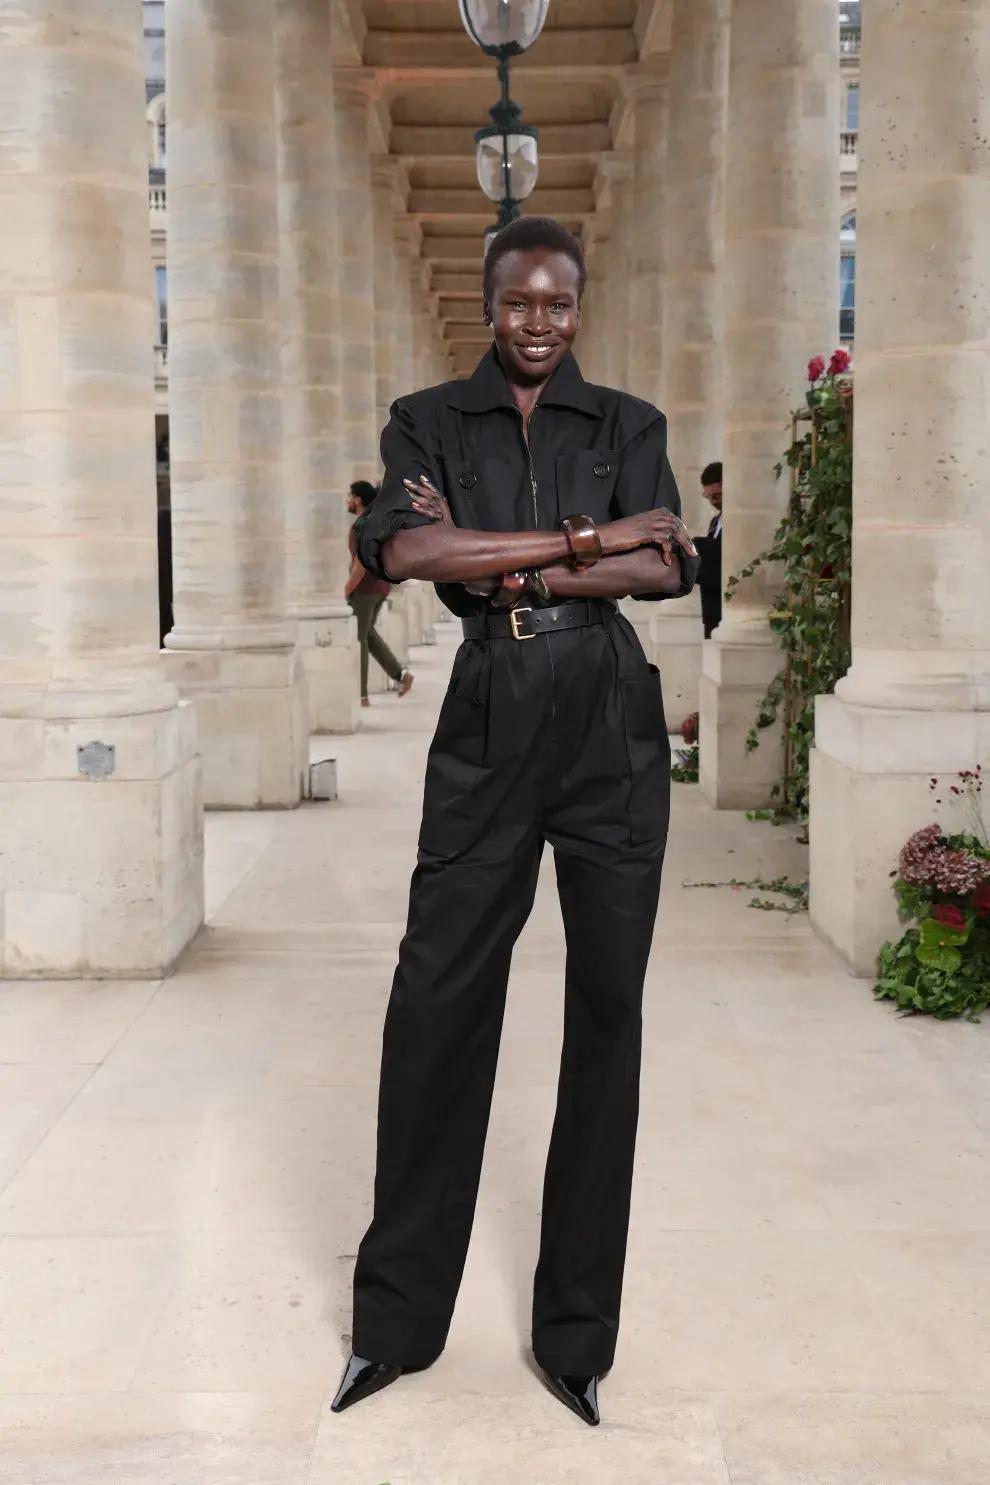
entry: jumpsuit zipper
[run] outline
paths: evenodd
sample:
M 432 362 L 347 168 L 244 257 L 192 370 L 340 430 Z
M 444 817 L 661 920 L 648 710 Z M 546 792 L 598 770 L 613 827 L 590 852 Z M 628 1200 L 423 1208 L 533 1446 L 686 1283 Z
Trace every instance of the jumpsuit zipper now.
M 539 516 L 537 494 L 537 483 L 526 422 L 520 410 L 521 428 L 529 469 L 533 505 L 534 529 L 539 531 Z M 555 721 L 556 709 L 555 703 L 556 689 L 556 679 L 552 648 L 548 632 L 543 637 L 546 644 L 551 671 L 552 690 L 551 695 L 551 719 Z

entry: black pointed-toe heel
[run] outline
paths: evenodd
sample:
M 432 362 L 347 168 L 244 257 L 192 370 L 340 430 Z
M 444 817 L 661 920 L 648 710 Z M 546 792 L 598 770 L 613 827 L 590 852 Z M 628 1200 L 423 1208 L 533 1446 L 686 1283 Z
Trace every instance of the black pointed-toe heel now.
M 590 1426 L 598 1426 L 600 1419 L 597 1394 L 598 1375 L 555 1375 L 541 1367 L 541 1377 L 544 1384 L 555 1397 Z
M 331 1405 L 331 1412 L 338 1413 L 380 1391 L 398 1379 L 403 1369 L 396 1365 L 371 1361 L 352 1355 L 349 1360 L 336 1395 Z

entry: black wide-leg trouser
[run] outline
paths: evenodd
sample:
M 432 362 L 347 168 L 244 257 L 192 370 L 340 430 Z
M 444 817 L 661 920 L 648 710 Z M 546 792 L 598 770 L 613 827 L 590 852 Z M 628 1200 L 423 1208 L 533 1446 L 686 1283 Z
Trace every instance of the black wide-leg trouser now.
M 384 1030 L 374 1217 L 358 1253 L 354 1286 L 353 1350 L 361 1357 L 411 1367 L 428 1365 L 444 1347 L 469 1244 L 490 1111 L 512 949 L 532 909 L 544 841 L 552 844 L 566 937 L 565 1024 L 556 1114 L 545 1177 L 540 1255 L 535 1279 L 532 1336 L 536 1360 L 556 1374 L 603 1373 L 612 1363 L 618 1329 L 638 1108 L 643 986 L 656 914 L 669 807 L 669 754 L 659 678 L 625 620 L 518 641 L 465 642 L 459 650 L 428 762 L 419 858 Z

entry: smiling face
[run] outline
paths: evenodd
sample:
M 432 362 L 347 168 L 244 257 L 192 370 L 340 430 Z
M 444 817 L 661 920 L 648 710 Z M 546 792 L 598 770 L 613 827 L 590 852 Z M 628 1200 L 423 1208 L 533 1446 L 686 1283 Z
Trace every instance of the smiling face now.
M 524 384 L 541 383 L 548 379 L 570 349 L 579 327 L 579 269 L 568 254 L 554 249 L 535 248 L 509 252 L 495 264 L 492 301 L 487 308 L 501 364 L 508 380 Z

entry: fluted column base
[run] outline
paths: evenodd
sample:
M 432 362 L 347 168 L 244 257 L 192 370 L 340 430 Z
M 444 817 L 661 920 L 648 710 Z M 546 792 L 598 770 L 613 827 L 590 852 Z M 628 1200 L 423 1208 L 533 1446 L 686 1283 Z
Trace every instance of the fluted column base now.
M 203 823 L 195 707 L 182 703 L 148 713 L 87 715 L 61 719 L 39 716 L 0 719 L 0 818 L 3 822 L 3 848 L 0 852 L 0 977 L 24 979 L 160 978 L 169 971 L 204 922 Z M 102 759 L 112 770 L 104 778 L 82 773 L 100 758 L 77 752 L 95 742 L 113 747 Z
M 203 774 L 203 802 L 207 808 L 224 809 L 295 808 L 306 792 L 309 764 L 308 694 L 304 662 L 296 647 L 267 650 L 180 650 L 170 647 L 161 656 L 167 673 L 183 695 L 197 703 Z
M 811 922 L 820 936 L 836 950 L 855 975 L 873 976 L 877 952 L 885 941 L 898 938 L 902 931 L 891 881 L 902 845 L 913 832 L 937 819 L 950 831 L 961 829 L 960 819 L 950 809 L 948 787 L 956 773 L 981 767 L 990 771 L 990 712 L 887 710 L 850 704 L 833 695 L 818 698 L 816 710 L 816 745 L 811 754 L 810 899 Z M 945 780 L 946 790 L 939 808 L 928 787 L 933 776 Z
M 781 777 L 783 761 L 782 729 L 778 725 L 761 731 L 759 748 L 747 753 L 746 743 L 771 680 L 780 670 L 784 661 L 764 618 L 750 625 L 735 624 L 730 628 L 724 621 L 711 639 L 703 642 L 699 703 L 699 782 L 704 797 L 717 809 L 761 809 L 773 805 L 772 789 Z

